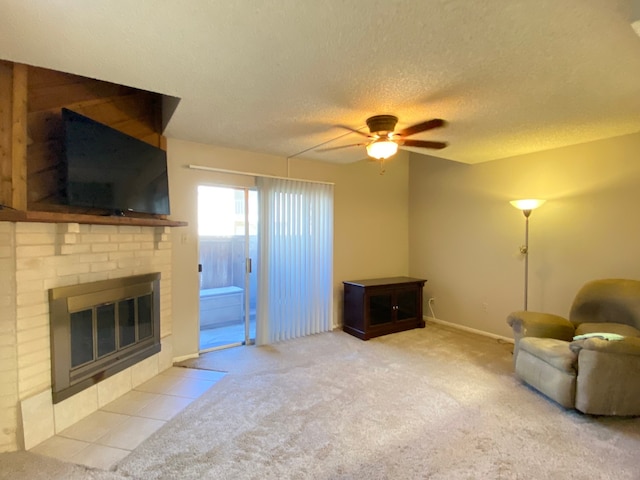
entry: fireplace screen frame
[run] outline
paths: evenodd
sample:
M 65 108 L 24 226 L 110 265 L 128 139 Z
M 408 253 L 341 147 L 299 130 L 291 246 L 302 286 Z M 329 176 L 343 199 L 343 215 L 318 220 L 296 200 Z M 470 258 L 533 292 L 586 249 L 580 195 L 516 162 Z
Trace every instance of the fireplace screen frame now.
M 161 351 L 160 332 L 160 272 L 119 278 L 50 289 L 49 294 L 52 374 L 52 395 L 54 404 L 59 402 Z M 102 306 L 114 304 L 114 333 L 116 340 L 119 336 L 118 303 L 134 300 L 134 316 L 135 342 L 120 348 L 117 339 L 114 351 L 99 357 L 97 348 L 99 332 L 97 325 L 97 309 Z M 92 359 L 77 366 L 72 366 L 71 325 L 71 314 L 91 310 Z M 139 298 L 150 295 L 151 335 L 139 339 Z

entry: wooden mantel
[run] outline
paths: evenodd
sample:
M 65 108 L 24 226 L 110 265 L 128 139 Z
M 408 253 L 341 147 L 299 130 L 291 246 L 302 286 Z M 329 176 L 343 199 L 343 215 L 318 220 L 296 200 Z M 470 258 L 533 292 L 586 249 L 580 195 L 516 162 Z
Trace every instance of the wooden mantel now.
M 64 204 L 64 174 L 61 165 L 62 134 L 61 107 L 69 108 L 127 134 L 160 148 L 167 148 L 162 133 L 162 95 L 155 93 L 61 72 L 0 60 L 0 221 L 23 222 L 70 223 L 152 226 L 185 226 L 186 222 L 167 220 L 164 216 L 140 215 L 121 217 L 102 215 L 102 211 L 87 212 Z
M 163 226 L 173 227 L 188 226 L 187 222 L 170 220 L 162 218 L 102 215 L 92 215 L 72 213 L 34 211 L 24 211 L 18 210 L 2 209 L 0 212 L 0 221 L 17 222 L 65 223 L 93 224 L 102 225 Z

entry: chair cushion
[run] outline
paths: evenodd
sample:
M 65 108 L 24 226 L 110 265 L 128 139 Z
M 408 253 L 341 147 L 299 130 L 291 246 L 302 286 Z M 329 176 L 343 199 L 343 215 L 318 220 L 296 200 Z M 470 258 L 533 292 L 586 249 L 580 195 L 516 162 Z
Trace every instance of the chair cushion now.
M 576 329 L 574 336 L 577 336 L 592 333 L 611 333 L 629 337 L 640 337 L 640 330 L 637 329 L 629 325 L 617 323 L 581 323 Z
M 577 354 L 571 351 L 569 347 L 569 342 L 555 339 L 534 337 L 525 337 L 520 340 L 519 348 L 527 352 L 554 367 L 560 370 L 570 373 L 575 373 L 577 361 Z

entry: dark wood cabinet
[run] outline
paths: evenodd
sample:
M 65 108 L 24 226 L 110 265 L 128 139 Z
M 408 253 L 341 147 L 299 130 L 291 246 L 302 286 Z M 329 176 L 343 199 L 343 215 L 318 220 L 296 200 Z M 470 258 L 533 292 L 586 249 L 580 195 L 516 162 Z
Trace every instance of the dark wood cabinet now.
M 385 278 L 349 281 L 344 281 L 344 304 L 343 327 L 344 331 L 364 340 L 383 335 L 425 326 L 422 311 L 422 292 L 426 280 L 407 277 Z

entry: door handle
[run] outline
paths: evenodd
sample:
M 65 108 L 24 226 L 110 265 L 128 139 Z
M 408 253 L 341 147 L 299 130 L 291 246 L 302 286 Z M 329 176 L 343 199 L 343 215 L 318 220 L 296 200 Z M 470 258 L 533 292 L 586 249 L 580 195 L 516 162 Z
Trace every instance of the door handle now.
M 246 258 L 246 273 L 252 273 L 252 259 L 250 258 Z
M 199 263 L 198 266 L 198 273 L 202 273 L 203 269 L 202 268 L 202 264 Z

